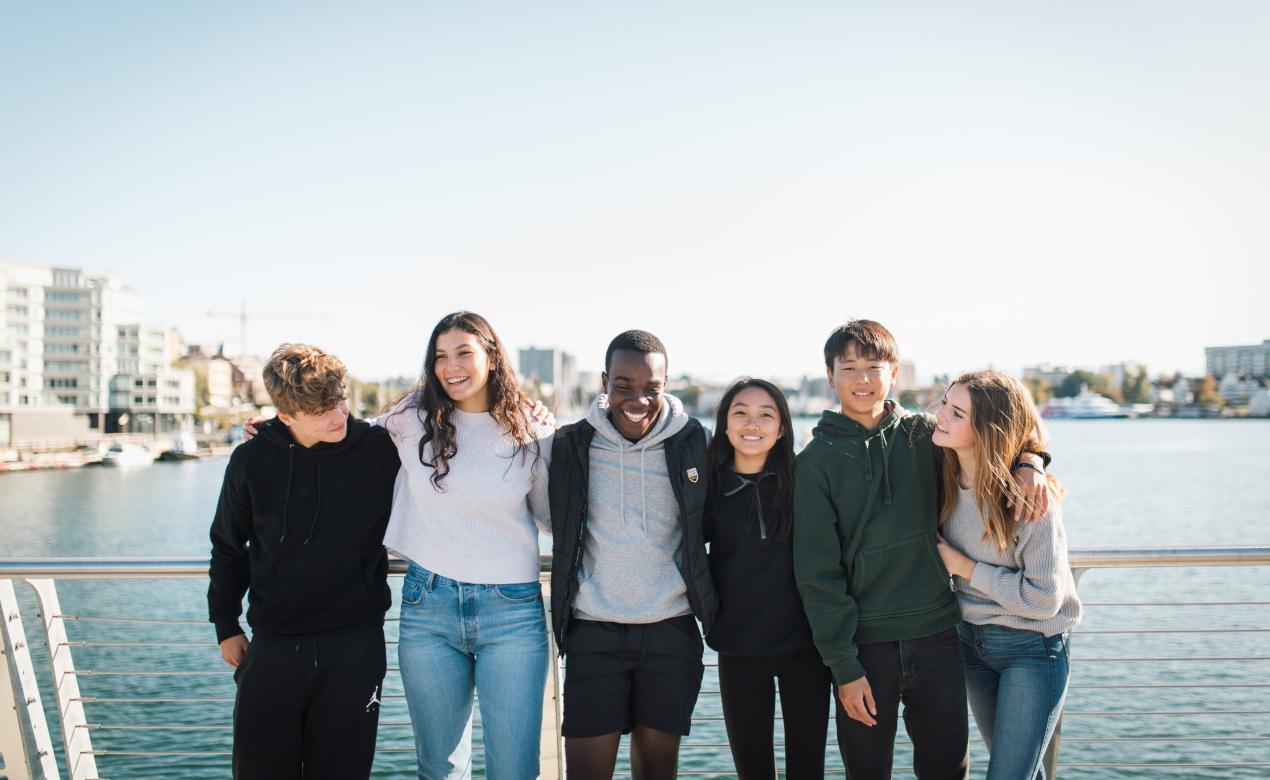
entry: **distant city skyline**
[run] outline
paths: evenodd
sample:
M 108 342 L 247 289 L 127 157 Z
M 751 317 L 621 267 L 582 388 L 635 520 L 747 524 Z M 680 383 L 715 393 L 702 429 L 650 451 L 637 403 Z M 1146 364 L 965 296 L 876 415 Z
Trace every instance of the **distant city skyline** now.
M 668 345 L 671 371 L 723 381 L 743 372 L 786 380 L 823 371 L 819 350 L 829 330 L 850 316 L 878 319 L 892 329 L 921 378 L 991 365 L 1014 372 L 1042 362 L 1085 368 L 1138 360 L 1157 373 L 1202 374 L 1207 346 L 1257 344 L 1269 337 L 1270 241 L 1270 100 L 1270 4 L 1157 2 L 834 4 L 451 5 L 163 4 L 122 1 L 0 5 L 0 261 L 113 272 L 145 298 L 146 321 L 176 326 L 190 342 L 238 344 L 238 322 L 204 314 L 249 309 L 248 352 L 264 354 L 284 339 L 321 343 L 366 378 L 417 374 L 429 329 L 447 311 L 466 307 L 488 316 L 509 348 L 556 347 L 576 355 L 579 372 L 599 372 L 608 339 L 628 327 L 651 329 Z

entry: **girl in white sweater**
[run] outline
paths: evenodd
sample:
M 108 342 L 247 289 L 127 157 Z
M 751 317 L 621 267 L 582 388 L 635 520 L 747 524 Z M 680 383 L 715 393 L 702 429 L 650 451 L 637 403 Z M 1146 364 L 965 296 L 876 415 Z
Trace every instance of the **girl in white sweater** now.
M 939 553 L 951 575 L 950 582 L 957 593 L 964 621 L 958 627 L 971 710 L 990 753 L 988 780 L 1026 780 L 1043 777 L 1042 760 L 1061 713 L 1069 677 L 1069 632 L 1082 615 L 1071 570 L 1059 503 L 1063 490 L 1053 476 L 1047 476 L 1052 496 L 1048 513 L 1032 524 L 1017 522 L 1008 503 L 1015 485 L 1012 473 L 1022 453 L 1044 450 L 1045 432 L 1035 406 L 1021 381 L 991 369 L 964 374 L 951 385 L 939 407 L 933 443 L 945 449 L 942 469 Z
M 539 579 L 538 532 L 550 532 L 546 477 L 553 429 L 531 421 L 507 352 L 487 321 L 475 313 L 457 312 L 444 317 L 432 331 L 418 387 L 381 420 L 399 449 L 402 465 L 384 545 L 411 561 L 402 589 L 399 664 L 414 733 L 420 779 L 467 778 L 471 773 L 471 717 L 474 689 L 478 695 L 484 736 L 486 777 L 527 779 L 538 775 L 542 702 L 548 663 L 547 637 Z

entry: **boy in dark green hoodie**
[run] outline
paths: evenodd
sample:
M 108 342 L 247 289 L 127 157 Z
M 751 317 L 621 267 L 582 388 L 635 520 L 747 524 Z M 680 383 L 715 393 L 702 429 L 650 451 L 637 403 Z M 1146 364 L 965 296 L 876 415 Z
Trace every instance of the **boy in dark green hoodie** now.
M 853 319 L 831 334 L 824 348 L 827 375 L 842 404 L 841 411 L 825 410 L 809 444 L 796 458 L 794 549 L 795 575 L 817 647 L 839 686 L 836 707 L 839 745 L 849 777 L 855 780 L 891 778 L 894 740 L 901 702 L 906 728 L 914 745 L 914 769 L 919 779 L 961 779 L 968 776 L 968 731 L 965 687 L 956 627 L 961 618 L 948 573 L 937 551 L 939 449 L 931 443 L 934 416 L 910 414 L 887 398 L 898 369 L 898 350 L 892 334 L 877 322 Z M 1045 511 L 1037 506 L 1044 495 L 1040 456 L 1030 456 L 1015 474 L 1034 516 Z

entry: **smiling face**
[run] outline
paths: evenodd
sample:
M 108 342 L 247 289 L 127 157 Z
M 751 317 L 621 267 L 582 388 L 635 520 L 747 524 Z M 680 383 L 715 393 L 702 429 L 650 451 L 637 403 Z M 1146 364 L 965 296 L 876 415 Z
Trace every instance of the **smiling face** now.
M 309 414 L 301 411 L 291 415 L 279 412 L 278 417 L 289 429 L 297 443 L 304 447 L 311 447 L 318 443 L 338 443 L 344 440 L 347 433 L 348 405 L 346 400 L 341 400 L 335 407 L 320 414 Z
M 869 428 L 875 426 L 885 414 L 885 401 L 898 372 L 898 366 L 887 361 L 860 355 L 858 344 L 854 341 L 848 344 L 843 354 L 834 358 L 833 367 L 827 374 L 830 383 L 834 388 L 841 402 L 841 410 L 844 415 Z
M 489 355 L 477 336 L 457 328 L 453 328 L 442 333 L 437 337 L 433 370 L 442 387 L 458 409 L 467 412 L 487 412 L 490 406 L 488 382 L 491 366 Z
M 954 383 L 950 387 L 941 401 L 936 413 L 936 428 L 932 436 L 932 442 L 938 446 L 963 452 L 974 449 L 976 438 L 971 418 L 972 408 L 972 399 L 970 391 L 962 385 Z
M 645 353 L 626 350 L 617 350 L 612 353 L 609 365 L 602 377 L 608 399 L 610 420 L 623 437 L 633 442 L 640 441 L 651 429 L 663 407 L 663 393 L 665 389 L 667 364 L 665 355 L 658 353 Z
M 726 436 L 734 451 L 734 468 L 740 473 L 759 473 L 766 462 L 768 453 L 781 437 L 782 433 L 779 411 L 775 401 L 767 391 L 759 387 L 747 387 L 734 397 L 727 412 Z

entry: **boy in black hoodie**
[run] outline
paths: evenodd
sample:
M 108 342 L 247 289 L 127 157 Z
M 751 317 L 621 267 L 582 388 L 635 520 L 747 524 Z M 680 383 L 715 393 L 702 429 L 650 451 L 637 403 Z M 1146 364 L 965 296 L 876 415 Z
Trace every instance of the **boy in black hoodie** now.
M 259 427 L 260 435 L 236 449 L 230 458 L 211 531 L 212 551 L 208 603 L 223 658 L 233 668 L 238 688 L 234 712 L 234 778 L 368 778 L 373 763 L 382 682 L 386 669 L 383 619 L 392 599 L 387 583 L 387 556 L 382 542 L 390 511 L 399 458 L 386 430 L 349 417 L 345 394 L 346 369 L 338 359 L 315 347 L 285 343 L 274 352 L 262 375 L 279 416 Z M 248 594 L 247 621 L 254 632 L 249 643 L 239 623 L 244 592 Z

